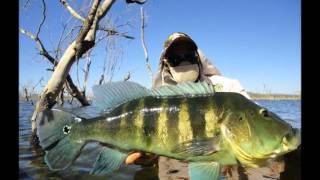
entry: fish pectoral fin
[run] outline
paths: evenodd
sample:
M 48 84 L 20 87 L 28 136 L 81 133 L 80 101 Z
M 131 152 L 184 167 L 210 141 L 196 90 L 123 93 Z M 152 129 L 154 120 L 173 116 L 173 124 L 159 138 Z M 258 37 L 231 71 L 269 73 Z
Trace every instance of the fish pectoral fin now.
M 94 166 L 90 173 L 93 174 L 99 174 L 101 175 L 109 173 L 119 168 L 124 161 L 125 159 L 128 155 L 119 151 L 104 147 L 94 164 Z
M 44 159 L 50 170 L 60 170 L 65 169 L 71 165 L 79 155 L 84 144 L 83 142 L 77 142 L 72 140 L 68 137 L 65 137 L 60 141 L 51 149 L 47 151 L 46 152 L 45 157 Z
M 184 153 L 193 155 L 198 156 L 209 155 L 218 151 L 219 151 L 219 139 L 220 139 L 217 135 L 217 137 L 210 138 L 206 138 L 201 140 L 196 140 L 186 141 L 181 143 L 176 147 L 174 148 L 172 152 L 177 153 Z
M 220 167 L 219 163 L 215 162 L 191 162 L 189 165 L 188 173 L 189 173 L 190 180 L 218 180 L 220 176 Z

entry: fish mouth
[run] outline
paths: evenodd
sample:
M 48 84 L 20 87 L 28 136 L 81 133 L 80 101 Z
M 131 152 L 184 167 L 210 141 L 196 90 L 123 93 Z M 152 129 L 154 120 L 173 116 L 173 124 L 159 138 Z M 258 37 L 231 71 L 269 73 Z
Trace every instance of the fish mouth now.
M 222 129 L 222 133 L 226 139 L 229 143 L 235 153 L 238 154 L 237 158 L 243 162 L 244 162 L 252 167 L 255 167 L 259 162 L 270 158 L 274 158 L 292 151 L 298 148 L 298 147 L 301 143 L 301 133 L 299 129 L 295 128 L 290 129 L 283 137 L 280 142 L 280 147 L 273 151 L 268 153 L 260 154 L 251 154 L 246 152 L 239 146 L 233 141 L 235 136 L 226 126 L 222 125 L 221 127 Z
M 277 149 L 272 152 L 277 156 L 285 154 L 292 151 L 296 149 L 300 146 L 301 142 L 301 133 L 300 129 L 296 128 L 292 128 L 287 134 L 283 136 L 281 143 L 280 142 L 281 146 Z
M 282 150 L 285 152 L 289 152 L 296 149 L 301 143 L 301 133 L 300 129 L 296 128 L 293 128 L 292 131 L 288 132 L 282 139 Z

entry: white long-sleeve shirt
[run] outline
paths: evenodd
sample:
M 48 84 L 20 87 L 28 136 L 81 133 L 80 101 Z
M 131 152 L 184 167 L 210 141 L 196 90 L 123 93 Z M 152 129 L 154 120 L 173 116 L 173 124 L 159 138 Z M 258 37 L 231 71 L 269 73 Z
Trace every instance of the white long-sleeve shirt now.
M 210 81 L 211 79 L 212 84 L 218 86 L 217 88 L 219 88 L 219 91 L 224 92 L 234 92 L 242 94 L 242 95 L 251 100 L 251 98 L 242 86 L 238 80 L 229 78 L 223 76 L 218 75 L 214 75 L 209 77 Z

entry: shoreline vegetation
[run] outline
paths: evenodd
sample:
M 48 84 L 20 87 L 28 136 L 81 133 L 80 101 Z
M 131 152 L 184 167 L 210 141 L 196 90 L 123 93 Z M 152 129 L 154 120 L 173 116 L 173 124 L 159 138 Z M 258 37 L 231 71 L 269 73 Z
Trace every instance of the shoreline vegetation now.
M 297 94 L 280 94 L 264 93 L 260 93 L 248 92 L 249 96 L 254 100 L 301 100 L 301 95 Z
M 295 94 L 278 94 L 266 93 L 262 93 L 248 92 L 249 96 L 254 100 L 301 100 L 301 95 Z M 29 100 L 37 101 L 38 100 L 38 96 L 39 95 L 35 94 L 31 96 L 29 96 Z M 26 100 L 25 96 L 21 96 L 20 94 L 19 99 L 20 100 Z M 64 96 L 65 101 L 66 100 L 70 100 L 72 98 L 69 96 Z M 92 98 L 88 97 L 89 100 Z M 74 101 L 77 101 L 75 98 Z

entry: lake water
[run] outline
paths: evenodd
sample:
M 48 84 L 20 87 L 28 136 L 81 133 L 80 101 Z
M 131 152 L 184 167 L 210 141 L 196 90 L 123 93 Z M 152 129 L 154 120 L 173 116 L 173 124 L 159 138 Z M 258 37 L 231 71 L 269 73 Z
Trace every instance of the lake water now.
M 148 167 L 142 168 L 139 166 L 133 165 L 125 167 L 122 167 L 118 170 L 110 174 L 103 176 L 94 176 L 89 174 L 92 166 L 99 152 L 101 147 L 96 144 L 89 144 L 82 150 L 81 155 L 71 167 L 66 170 L 55 172 L 49 170 L 43 160 L 43 156 L 44 154 L 41 149 L 30 145 L 31 127 L 30 119 L 34 110 L 34 106 L 25 101 L 20 101 L 19 104 L 19 175 L 20 179 L 78 179 L 76 180 L 93 179 L 99 180 L 106 179 L 133 179 L 137 180 L 148 179 L 157 179 L 157 169 L 154 167 Z M 275 113 L 288 122 L 294 127 L 301 128 L 301 100 L 258 100 L 257 103 Z

